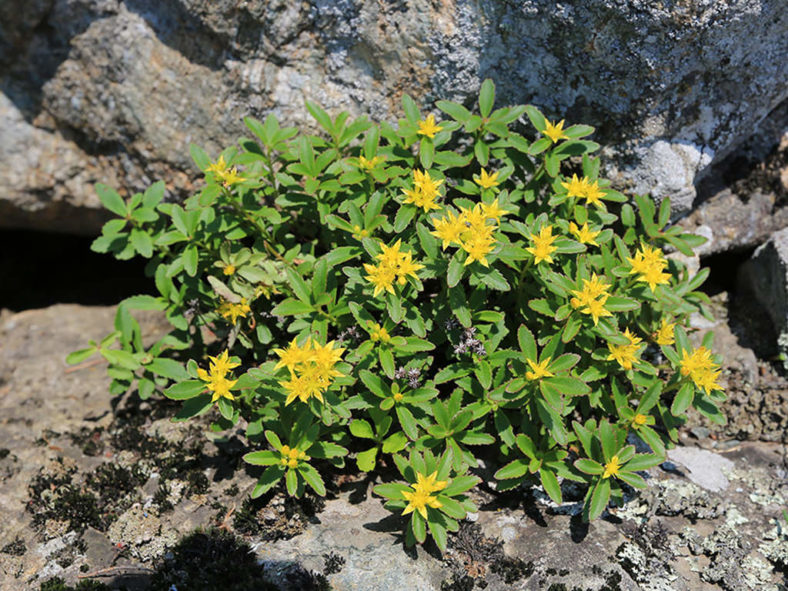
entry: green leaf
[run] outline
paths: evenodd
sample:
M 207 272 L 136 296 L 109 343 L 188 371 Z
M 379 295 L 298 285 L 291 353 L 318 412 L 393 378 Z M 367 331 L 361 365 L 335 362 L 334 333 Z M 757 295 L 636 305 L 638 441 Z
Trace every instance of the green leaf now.
M 645 470 L 657 466 L 665 461 L 665 457 L 655 454 L 637 454 L 630 460 L 626 464 L 623 469 L 630 472 Z
M 590 391 L 590 387 L 581 380 L 576 378 L 561 376 L 542 378 L 542 382 L 554 387 L 563 395 L 576 396 L 582 396 L 588 394 Z
M 414 536 L 419 543 L 423 543 L 426 539 L 426 522 L 416 510 L 412 514 L 411 525 Z
M 555 473 L 549 470 L 542 468 L 540 471 L 540 479 L 545 491 L 555 503 L 560 504 L 562 503 L 562 498 L 561 489 Z
M 196 245 L 189 245 L 184 251 L 182 257 L 184 269 L 189 276 L 193 277 L 197 274 L 198 258 L 198 253 Z
M 172 386 L 164 391 L 164 395 L 168 398 L 175 400 L 184 400 L 194 398 L 201 394 L 206 388 L 206 383 L 201 380 L 186 380 Z
M 274 486 L 281 478 L 284 473 L 284 469 L 280 466 L 271 466 L 265 470 L 258 480 L 258 481 L 250 496 L 254 499 L 260 497 Z
M 314 309 L 312 305 L 301 301 L 290 298 L 288 298 L 279 303 L 272 311 L 272 314 L 282 316 L 299 315 L 311 313 Z
M 229 421 L 233 419 L 234 413 L 234 408 L 231 401 L 224 397 L 220 397 L 217 402 L 218 408 L 222 417 Z
M 635 488 L 642 489 L 647 487 L 645 480 L 640 476 L 636 474 L 627 472 L 619 472 L 616 476 L 618 479 L 626 483 Z
M 296 496 L 298 488 L 298 473 L 292 469 L 288 469 L 285 474 L 285 478 L 286 488 L 289 496 Z
M 66 363 L 70 365 L 81 363 L 90 357 L 97 352 L 97 347 L 90 347 L 84 349 L 78 350 L 71 353 L 66 357 Z
M 537 347 L 536 342 L 532 333 L 525 325 L 521 325 L 518 330 L 517 336 L 520 348 L 526 359 L 530 359 L 533 361 L 537 361 Z
M 451 288 L 457 285 L 462 278 L 464 271 L 464 266 L 455 255 L 450 261 L 448 266 L 447 281 L 449 287 Z
M 172 420 L 174 422 L 181 422 L 193 417 L 198 416 L 208 411 L 213 406 L 211 393 L 207 393 L 188 399 L 181 408 L 175 415 Z
M 201 171 L 204 171 L 210 166 L 211 162 L 210 158 L 202 148 L 195 144 L 191 143 L 189 146 L 190 155 L 195 163 Z
M 349 429 L 352 435 L 356 437 L 371 439 L 375 439 L 375 435 L 371 426 L 368 422 L 362 419 L 354 419 L 349 425 Z
M 447 548 L 447 533 L 445 527 L 437 521 L 429 520 L 428 523 L 429 529 L 434 541 L 441 552 L 446 552 Z
M 498 480 L 508 480 L 522 477 L 528 473 L 528 464 L 518 459 L 507 464 L 496 472 L 493 476 Z
M 420 143 L 419 156 L 422 167 L 426 170 L 432 167 L 435 152 L 433 140 L 427 137 L 423 137 Z
M 99 183 L 95 187 L 96 192 L 99 199 L 104 207 L 113 213 L 121 217 L 125 217 L 128 213 L 126 205 L 122 197 L 115 191 L 111 188 L 103 184 Z
M 418 211 L 418 208 L 408 204 L 404 204 L 400 206 L 395 217 L 394 226 L 395 232 L 400 233 L 408 227 Z
M 531 122 L 534 126 L 538 132 L 543 132 L 546 127 L 545 117 L 537 108 L 531 105 L 525 105 L 525 111 Z M 551 143 L 550 138 L 544 138 L 547 139 Z
M 321 106 L 314 102 L 309 100 L 305 100 L 305 106 L 309 112 L 322 128 L 332 137 L 335 135 L 334 125 L 330 117 L 321 107 Z
M 289 267 L 288 266 L 285 270 L 288 282 L 293 290 L 295 296 L 302 302 L 311 306 L 310 291 L 308 286 L 304 280 L 298 272 Z
M 243 460 L 247 463 L 254 465 L 270 466 L 279 464 L 281 459 L 281 455 L 268 450 L 263 451 L 257 451 L 248 453 L 243 456 Z
M 578 470 L 584 473 L 592 475 L 600 475 L 604 473 L 604 467 L 596 461 L 586 458 L 582 458 L 575 460 L 574 465 Z
M 500 291 L 507 291 L 511 288 L 503 275 L 497 269 L 491 268 L 486 268 L 475 273 L 484 284 L 493 289 Z
M 443 100 L 436 102 L 436 107 L 454 119 L 459 122 L 464 123 L 473 115 L 463 106 L 457 103 Z
M 325 484 L 316 469 L 307 463 L 299 463 L 298 469 L 301 475 L 309 486 L 320 496 L 325 496 L 326 492 Z
M 124 350 L 106 349 L 101 349 L 100 352 L 103 357 L 112 365 L 118 366 L 133 371 L 137 370 L 140 366 L 140 364 L 132 353 Z
M 419 436 L 418 424 L 410 411 L 403 406 L 398 405 L 396 408 L 396 413 L 402 428 L 405 433 L 410 439 L 415 441 Z
M 587 510 L 587 514 L 589 521 L 599 517 L 607 506 L 610 499 L 611 490 L 610 481 L 609 479 L 600 479 L 593 490 Z
M 365 451 L 357 453 L 356 462 L 359 469 L 364 472 L 370 472 L 375 468 L 378 449 L 377 447 L 373 447 Z
M 403 92 L 402 101 L 402 105 L 405 115 L 409 122 L 413 124 L 417 123 L 420 119 L 420 115 L 419 110 L 416 104 L 411 97 L 407 94 Z
M 482 117 L 487 118 L 490 114 L 493 108 L 495 92 L 495 87 L 493 81 L 490 79 L 485 79 L 481 86 L 479 97 L 479 101 L 480 113 Z
M 689 407 L 692 402 L 694 395 L 694 386 L 690 381 L 681 386 L 671 406 L 671 412 L 674 416 L 678 416 L 684 413 Z
M 165 358 L 154 358 L 152 362 L 145 366 L 145 369 L 158 375 L 179 381 L 189 380 L 189 375 L 183 366 L 183 365 L 174 360 Z

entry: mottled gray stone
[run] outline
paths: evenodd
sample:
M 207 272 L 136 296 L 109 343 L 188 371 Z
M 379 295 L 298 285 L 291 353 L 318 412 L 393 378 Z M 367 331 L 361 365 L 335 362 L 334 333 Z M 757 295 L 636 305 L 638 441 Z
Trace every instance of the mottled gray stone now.
M 777 348 L 781 354 L 788 356 L 788 227 L 772 234 L 769 240 L 756 249 L 751 258 L 741 269 L 739 280 L 743 291 L 756 299 L 772 321 L 777 339 Z M 788 357 L 784 357 L 785 361 L 788 368 Z
M 500 104 L 532 102 L 552 117 L 597 125 L 599 141 L 608 146 L 606 172 L 619 188 L 673 198 L 675 214 L 691 209 L 698 179 L 753 132 L 755 126 L 788 97 L 788 14 L 781 0 L 670 2 L 643 0 L 598 0 L 573 2 L 481 0 L 363 2 L 359 0 L 266 1 L 204 0 L 37 0 L 21 11 L 6 2 L 0 10 L 0 89 L 7 99 L 0 104 L 0 121 L 5 149 L 0 150 L 0 225 L 96 232 L 102 216 L 84 211 L 97 207 L 92 184 L 100 180 L 128 192 L 142 189 L 154 179 L 164 178 L 172 194 L 188 195 L 196 176 L 187 156 L 190 141 L 204 145 L 212 154 L 242 133 L 242 116 L 274 113 L 292 125 L 308 121 L 303 99 L 317 100 L 333 112 L 343 108 L 378 119 L 397 119 L 401 94 L 407 91 L 426 108 L 436 99 L 471 100 L 486 76 L 496 80 Z
M 732 469 L 734 465 L 730 460 L 718 454 L 698 448 L 688 447 L 677 447 L 668 451 L 668 458 L 672 461 L 680 464 L 688 470 L 688 478 L 696 484 L 707 490 L 718 492 L 726 489 L 730 485 L 724 472 Z

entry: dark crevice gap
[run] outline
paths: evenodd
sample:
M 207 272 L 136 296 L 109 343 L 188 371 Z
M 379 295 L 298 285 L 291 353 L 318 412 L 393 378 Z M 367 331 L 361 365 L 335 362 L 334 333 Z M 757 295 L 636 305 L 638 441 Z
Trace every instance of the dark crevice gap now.
M 45 307 L 59 303 L 76 303 L 84 305 L 112 305 L 131 295 L 144 293 L 155 294 L 155 286 L 152 279 L 144 277 L 145 260 L 118 261 L 110 255 L 96 254 L 89 249 L 93 238 L 62 234 L 19 230 L 0 230 L 0 309 L 7 308 L 16 311 Z
M 704 257 L 701 262 L 702 267 L 709 268 L 711 274 L 700 289 L 711 297 L 724 291 L 734 295 L 738 287 L 738 273 L 742 265 L 751 258 L 754 248 L 735 251 L 720 253 Z

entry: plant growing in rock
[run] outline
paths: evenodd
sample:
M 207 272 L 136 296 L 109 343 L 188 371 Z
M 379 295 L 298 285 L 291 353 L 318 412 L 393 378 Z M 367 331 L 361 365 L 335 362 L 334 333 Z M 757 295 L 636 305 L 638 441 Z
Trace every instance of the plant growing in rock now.
M 633 204 L 601 178 L 591 126 L 555 124 L 530 105 L 493 109 L 494 84 L 483 83 L 476 114 L 460 104 L 438 101 L 443 120 L 423 114 L 406 94 L 402 100 L 405 117 L 395 126 L 340 114 L 333 118 L 311 101 L 306 104 L 321 130 L 315 135 L 281 127 L 275 117 L 245 120 L 251 134 L 213 158 L 194 145 L 191 154 L 206 178 L 202 189 L 183 203 L 165 202 L 162 182 L 126 200 L 104 185 L 96 187 L 103 204 L 119 218 L 108 222 L 92 248 L 123 258 L 146 256 L 159 295 L 133 296 L 119 305 L 115 333 L 68 358 L 78 363 L 97 351 L 109 361 L 114 395 L 135 387 L 144 398 L 157 392 L 184 404 L 172 420 L 181 421 L 218 409 L 212 429 L 245 428 L 247 439 L 260 449 L 244 456 L 248 463 L 266 466 L 252 495 L 261 495 L 283 479 L 290 495 L 301 495 L 307 486 L 324 495 L 326 473 L 352 459 L 361 471 L 376 471 L 386 480 L 395 465 L 404 481 L 375 487 L 392 510 L 411 516 L 405 540 L 423 542 L 429 531 L 440 548 L 472 505 L 465 495 L 476 483 L 479 459 L 496 466 L 499 490 L 538 481 L 555 503 L 562 503 L 562 479 L 587 484 L 583 516 L 593 520 L 613 501 L 622 502 L 621 485 L 642 486 L 638 471 L 660 463 L 690 407 L 721 423 L 719 367 L 707 343 L 693 349 L 685 332 L 691 312 L 705 312 L 706 296 L 698 291 L 708 272 L 692 275 L 679 258 L 665 257 L 663 246 L 688 254 L 703 240 L 670 225 L 670 204 L 636 196 Z M 172 324 L 171 334 L 146 346 L 132 310 L 161 309 Z M 653 453 L 635 454 L 636 438 L 648 445 Z M 519 122 L 526 115 L 532 130 Z

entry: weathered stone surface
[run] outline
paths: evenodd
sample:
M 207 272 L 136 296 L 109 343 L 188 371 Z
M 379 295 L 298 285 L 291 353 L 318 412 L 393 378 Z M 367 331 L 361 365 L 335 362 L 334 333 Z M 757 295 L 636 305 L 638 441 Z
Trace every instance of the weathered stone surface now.
M 768 241 L 759 247 L 748 262 L 741 268 L 740 277 L 741 290 L 755 298 L 771 319 L 777 339 L 777 348 L 781 354 L 788 355 L 788 227 L 772 234 Z
M 142 189 L 154 179 L 164 178 L 173 194 L 189 193 L 195 175 L 187 156 L 187 143 L 195 141 L 213 153 L 241 133 L 241 116 L 275 113 L 290 123 L 306 121 L 303 99 L 317 100 L 330 110 L 345 109 L 379 118 L 397 118 L 401 92 L 411 93 L 424 107 L 441 98 L 464 101 L 476 93 L 483 77 L 495 79 L 501 103 L 532 102 L 552 116 L 598 125 L 598 140 L 611 145 L 608 173 L 619 187 L 673 198 L 676 212 L 690 210 L 699 176 L 752 133 L 754 127 L 788 97 L 788 17 L 781 0 L 655 3 L 645 0 L 575 2 L 559 4 L 542 0 L 513 3 L 504 0 L 384 2 L 310 0 L 299 2 L 255 0 L 239 4 L 233 0 L 38 0 L 22 11 L 5 2 L 0 17 L 0 130 L 0 225 L 43 227 L 95 233 L 102 217 L 84 212 L 96 206 L 91 184 L 100 180 L 128 192 Z
M 757 192 L 751 194 L 745 199 L 726 189 L 718 193 L 700 205 L 688 216 L 680 221 L 680 225 L 688 231 L 706 237 L 708 241 L 696 249 L 697 255 L 704 256 L 726 252 L 746 250 L 762 243 L 774 232 L 788 226 L 788 206 L 777 204 L 774 195 L 767 195 Z
M 115 406 L 106 392 L 108 381 L 100 364 L 65 373 L 64 354 L 111 330 L 114 308 L 86 308 L 69 305 L 0 316 L 0 461 L 2 526 L 0 533 L 0 590 L 37 589 L 41 582 L 57 575 L 74 585 L 84 566 L 102 582 L 132 590 L 164 589 L 194 566 L 184 558 L 208 546 L 209 535 L 180 552 L 171 548 L 198 527 L 218 526 L 245 538 L 258 562 L 246 561 L 243 569 L 256 568 L 255 588 L 297 591 L 311 588 L 320 572 L 336 590 L 369 591 L 392 588 L 432 590 L 485 588 L 491 591 L 566 589 L 672 590 L 677 589 L 778 591 L 788 559 L 788 528 L 780 516 L 788 501 L 784 445 L 747 442 L 721 455 L 687 448 L 674 452 L 675 466 L 649 471 L 647 488 L 587 527 L 576 518 L 580 506 L 570 486 L 564 492 L 567 503 L 557 508 L 538 487 L 501 494 L 480 490 L 476 499 L 481 509 L 450 541 L 450 549 L 442 559 L 431 545 L 408 554 L 401 545 L 399 517 L 386 511 L 378 499 L 368 495 L 370 482 L 352 481 L 309 516 L 279 495 L 257 507 L 245 503 L 255 476 L 233 466 L 244 449 L 234 434 L 213 442 L 202 424 L 196 429 L 166 421 L 171 408 Z M 54 518 L 36 526 L 28 510 L 37 474 L 72 473 L 71 486 L 84 492 L 91 476 L 107 465 L 142 470 L 149 481 L 127 490 L 119 479 L 104 493 L 115 502 L 113 520 L 80 530 Z M 188 474 L 169 479 L 166 498 L 156 494 L 165 477 L 156 465 L 157 447 L 166 456 L 179 448 L 196 450 Z M 696 484 L 678 460 L 681 455 L 698 476 L 691 457 L 714 458 L 730 486 L 714 492 Z M 213 555 L 198 555 L 192 560 L 218 560 L 229 546 L 214 535 Z M 187 490 L 197 475 L 206 474 L 209 487 L 201 493 Z M 146 333 L 157 330 L 156 317 L 146 319 Z M 57 491 L 43 489 L 40 494 L 51 499 Z M 237 590 L 230 578 L 222 588 Z

